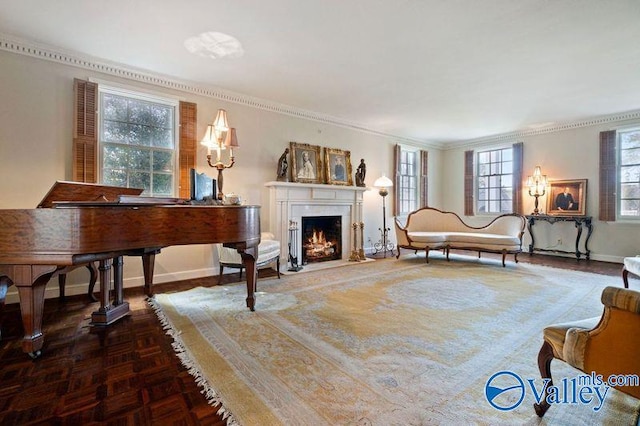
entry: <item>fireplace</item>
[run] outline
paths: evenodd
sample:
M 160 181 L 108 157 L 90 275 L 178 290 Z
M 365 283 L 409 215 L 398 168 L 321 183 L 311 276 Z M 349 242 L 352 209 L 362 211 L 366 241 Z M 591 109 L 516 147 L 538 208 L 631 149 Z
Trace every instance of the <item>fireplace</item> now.
M 302 234 L 302 264 L 327 261 L 341 259 L 342 255 L 342 216 L 309 216 L 307 217 L 302 217 L 302 226 L 301 230 Z
M 363 222 L 362 213 L 363 193 L 368 189 L 363 187 L 336 185 L 312 184 L 273 181 L 265 184 L 269 189 L 269 223 L 268 228 L 281 243 L 281 259 L 288 259 L 290 251 L 298 264 L 313 262 L 309 266 L 323 267 L 333 262 L 314 262 L 305 258 L 303 245 L 308 238 L 304 239 L 303 219 L 311 217 L 332 217 L 334 221 L 336 217 L 340 217 L 340 227 L 335 232 L 339 246 L 334 249 L 334 261 L 348 261 L 352 243 L 351 226 L 352 222 Z M 296 230 L 295 235 L 295 242 L 289 240 L 291 236 L 290 231 L 292 223 Z M 323 230 L 324 238 L 332 239 L 327 232 Z

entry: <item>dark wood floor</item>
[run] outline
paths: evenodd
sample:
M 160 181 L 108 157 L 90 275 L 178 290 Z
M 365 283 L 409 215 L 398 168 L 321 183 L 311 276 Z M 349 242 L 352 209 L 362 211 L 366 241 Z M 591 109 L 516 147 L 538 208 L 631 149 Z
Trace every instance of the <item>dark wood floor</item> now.
M 149 307 L 140 288 L 126 290 L 126 299 L 131 303 L 131 315 L 102 330 L 96 330 L 89 326 L 91 312 L 96 309 L 97 304 L 89 302 L 87 296 L 72 296 L 64 303 L 56 299 L 46 300 L 43 327 L 45 342 L 42 357 L 32 361 L 21 349 L 22 329 L 18 304 L 7 305 L 0 320 L 2 327 L 2 340 L 0 344 L 0 424 L 12 425 L 43 424 L 63 425 L 96 424 L 141 425 L 145 424 L 208 425 L 221 425 L 226 423 L 216 413 L 217 409 L 209 405 L 192 378 L 174 354 L 170 339 L 163 331 L 154 313 Z M 538 255 L 520 255 L 520 261 L 610 275 L 620 275 L 621 265 L 617 264 Z M 155 286 L 156 292 L 169 292 L 182 290 L 196 286 L 211 286 L 217 284 L 217 276 L 165 284 Z M 237 274 L 225 276 L 225 283 L 237 279 Z M 261 277 L 274 275 L 271 270 L 260 271 Z

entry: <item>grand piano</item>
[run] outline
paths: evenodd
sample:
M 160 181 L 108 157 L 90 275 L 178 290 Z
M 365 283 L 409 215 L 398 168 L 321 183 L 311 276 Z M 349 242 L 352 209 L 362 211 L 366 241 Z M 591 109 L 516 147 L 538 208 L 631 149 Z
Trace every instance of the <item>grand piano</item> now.
M 222 243 L 239 251 L 247 269 L 247 307 L 253 311 L 255 306 L 255 295 L 257 247 L 260 241 L 260 206 L 191 205 L 180 199 L 162 200 L 134 196 L 124 188 L 60 181 L 55 184 L 37 209 L 0 209 L 0 307 L 4 304 L 7 287 L 13 284 L 18 289 L 24 334 L 22 350 L 34 358 L 40 355 L 44 340 L 42 328 L 45 288 L 51 278 L 92 262 L 99 262 L 100 308 L 92 314 L 92 325 L 106 326 L 128 314 L 129 306 L 123 297 L 123 256 L 138 256 L 142 257 L 146 294 L 153 295 L 153 275 L 155 255 L 164 247 L 176 245 Z M 110 293 L 113 269 L 113 298 Z

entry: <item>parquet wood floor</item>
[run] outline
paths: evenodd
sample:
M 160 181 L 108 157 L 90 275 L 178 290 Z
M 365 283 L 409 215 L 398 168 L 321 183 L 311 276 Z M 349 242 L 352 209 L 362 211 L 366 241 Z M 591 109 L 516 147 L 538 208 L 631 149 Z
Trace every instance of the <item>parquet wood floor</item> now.
M 89 326 L 91 312 L 96 309 L 97 303 L 89 302 L 86 296 L 71 296 L 64 303 L 56 299 L 46 300 L 43 324 L 45 343 L 42 357 L 33 361 L 21 351 L 22 329 L 18 304 L 7 305 L 0 321 L 2 332 L 0 347 L 0 425 L 88 425 L 95 424 L 118 425 L 224 425 L 224 420 L 216 414 L 217 408 L 209 405 L 192 378 L 174 354 L 170 337 L 165 334 L 154 313 L 147 304 L 141 288 L 127 289 L 125 295 L 131 306 L 131 315 L 104 329 L 97 330 Z M 611 275 L 620 275 L 621 265 L 608 263 L 538 255 L 534 256 L 522 254 L 520 261 Z M 217 276 L 199 279 L 156 285 L 156 292 L 169 292 L 182 290 L 197 286 L 212 286 L 217 284 Z M 259 277 L 274 276 L 272 270 L 262 270 Z M 226 283 L 237 279 L 237 274 L 224 276 Z

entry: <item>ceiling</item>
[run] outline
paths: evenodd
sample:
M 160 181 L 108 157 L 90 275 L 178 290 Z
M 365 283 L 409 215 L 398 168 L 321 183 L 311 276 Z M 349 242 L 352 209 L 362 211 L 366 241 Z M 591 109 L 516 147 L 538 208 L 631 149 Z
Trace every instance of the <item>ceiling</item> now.
M 208 87 L 216 88 L 312 112 L 377 132 L 428 143 L 450 143 L 640 109 L 640 1 L 634 0 L 243 0 L 67 0 L 60 2 L 46 0 L 1 0 L 0 33 L 75 54 L 84 55 Z M 244 53 L 241 57 L 212 59 L 187 52 L 184 40 L 210 30 L 234 36 L 241 43 Z

